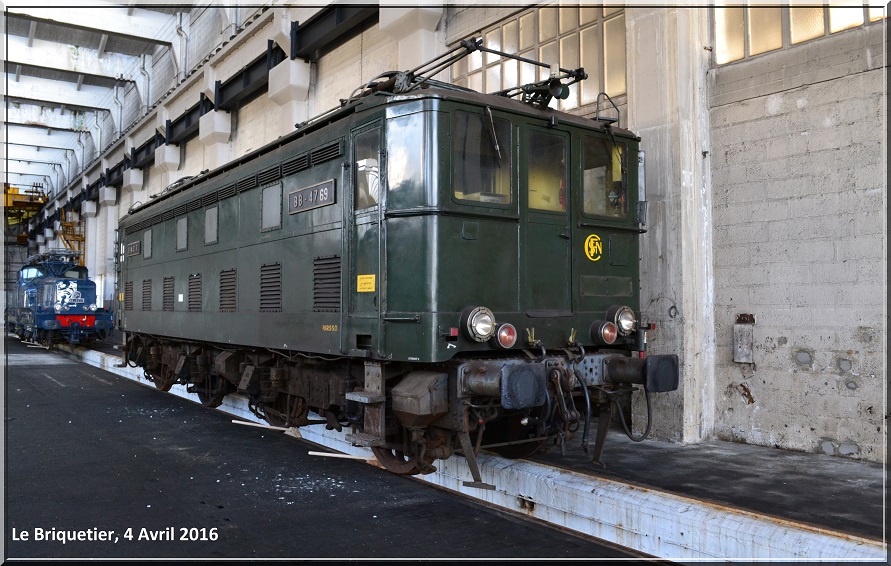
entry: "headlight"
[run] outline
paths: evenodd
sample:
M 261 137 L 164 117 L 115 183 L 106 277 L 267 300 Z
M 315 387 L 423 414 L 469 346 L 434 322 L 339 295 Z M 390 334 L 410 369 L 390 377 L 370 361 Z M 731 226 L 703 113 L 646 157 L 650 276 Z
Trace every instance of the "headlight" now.
M 613 321 L 617 328 L 620 335 L 627 336 L 634 331 L 637 323 L 633 310 L 627 306 L 621 306 L 617 307 L 612 307 L 607 315 L 608 320 Z
M 97 306 L 94 304 L 90 304 L 89 306 L 89 310 L 91 311 L 95 311 L 97 310 Z
M 57 312 L 61 312 L 62 308 L 60 303 L 56 303 L 54 306 L 54 310 Z
M 494 335 L 496 327 L 495 319 L 493 313 L 488 309 L 484 307 L 476 307 L 465 311 L 462 317 L 462 325 L 467 336 L 471 339 L 477 342 L 484 342 L 490 339 Z

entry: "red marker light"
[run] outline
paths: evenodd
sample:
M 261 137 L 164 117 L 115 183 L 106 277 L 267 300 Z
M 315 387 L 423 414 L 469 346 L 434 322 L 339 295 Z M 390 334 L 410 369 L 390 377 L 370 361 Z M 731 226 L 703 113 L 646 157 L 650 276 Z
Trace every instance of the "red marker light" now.
M 518 334 L 515 327 L 508 323 L 502 323 L 499 327 L 496 334 L 496 338 L 499 346 L 506 349 L 513 347 L 516 343 Z

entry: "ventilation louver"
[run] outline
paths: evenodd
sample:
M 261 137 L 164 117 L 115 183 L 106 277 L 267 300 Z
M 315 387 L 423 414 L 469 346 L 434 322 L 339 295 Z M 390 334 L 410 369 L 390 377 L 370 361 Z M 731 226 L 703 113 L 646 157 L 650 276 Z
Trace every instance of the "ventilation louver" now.
M 261 266 L 260 277 L 260 312 L 281 312 L 282 308 L 281 279 L 281 263 L 275 263 Z

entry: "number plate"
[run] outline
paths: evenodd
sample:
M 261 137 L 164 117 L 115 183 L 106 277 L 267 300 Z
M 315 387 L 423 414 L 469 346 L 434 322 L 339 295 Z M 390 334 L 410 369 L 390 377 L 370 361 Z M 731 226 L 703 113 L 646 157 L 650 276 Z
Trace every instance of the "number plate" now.
M 289 214 L 293 214 L 307 210 L 329 205 L 336 203 L 335 180 L 331 179 L 322 183 L 288 193 L 289 210 Z

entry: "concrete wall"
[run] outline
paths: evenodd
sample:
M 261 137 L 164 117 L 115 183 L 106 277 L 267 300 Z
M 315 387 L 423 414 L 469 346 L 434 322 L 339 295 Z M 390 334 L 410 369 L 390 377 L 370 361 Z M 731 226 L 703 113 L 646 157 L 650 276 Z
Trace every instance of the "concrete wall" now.
M 716 436 L 722 439 L 878 461 L 883 457 L 885 365 L 885 273 L 886 235 L 885 146 L 886 109 L 882 26 L 874 24 L 710 71 L 711 161 L 713 188 L 716 361 Z M 733 362 L 733 326 L 737 314 L 754 314 L 754 364 Z

